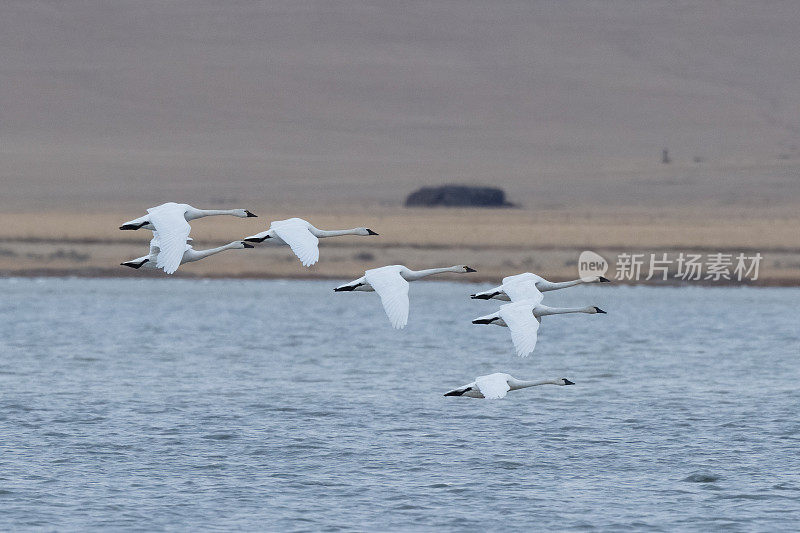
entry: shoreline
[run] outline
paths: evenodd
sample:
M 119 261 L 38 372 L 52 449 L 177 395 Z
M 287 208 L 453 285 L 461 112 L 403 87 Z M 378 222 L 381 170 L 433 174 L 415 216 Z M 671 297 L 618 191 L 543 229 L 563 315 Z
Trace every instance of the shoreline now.
M 708 245 L 673 246 L 659 246 L 658 252 L 677 253 L 683 251 L 701 252 L 744 253 L 765 253 L 800 254 L 800 248 L 789 246 L 776 246 L 762 247 L 750 246 L 724 247 Z M 472 250 L 517 251 L 521 249 L 519 245 L 503 244 L 457 244 L 399 243 L 370 243 L 370 249 L 389 250 L 399 247 L 421 250 Z M 66 238 L 58 239 L 40 237 L 31 238 L 21 237 L 1 237 L 0 242 L 0 247 L 4 244 L 21 244 L 70 245 L 131 245 L 131 239 Z M 538 245 L 531 250 L 538 251 L 571 251 L 589 249 L 598 252 L 605 252 L 621 250 L 640 252 L 643 246 L 631 246 L 614 242 L 601 245 L 558 245 L 554 244 Z M 342 249 L 353 248 L 353 244 L 338 242 L 325 242 L 324 246 L 333 249 Z M 221 246 L 230 241 L 214 240 L 206 240 L 204 246 Z
M 175 277 L 217 279 L 311 279 L 350 280 L 360 277 L 366 269 L 401 263 L 413 269 L 466 264 L 479 271 L 468 276 L 444 275 L 437 278 L 470 283 L 498 283 L 504 276 L 531 271 L 553 281 L 577 279 L 579 255 L 590 250 L 608 261 L 607 277 L 614 280 L 622 266 L 622 254 L 641 254 L 640 282 L 616 281 L 626 285 L 671 286 L 755 286 L 800 287 L 800 214 L 790 217 L 737 211 L 689 212 L 680 209 L 657 213 L 616 213 L 604 208 L 578 214 L 562 211 L 456 209 L 436 210 L 353 207 L 345 212 L 315 212 L 284 206 L 284 212 L 271 212 L 269 217 L 241 219 L 226 217 L 199 220 L 191 229 L 195 249 L 215 247 L 263 230 L 271 220 L 299 214 L 321 228 L 371 227 L 380 237 L 345 237 L 320 241 L 320 262 L 306 270 L 288 248 L 263 244 L 247 250 L 233 250 L 181 267 Z M 162 274 L 134 270 L 119 265 L 124 261 L 144 255 L 148 247 L 151 232 L 122 232 L 117 229 L 122 218 L 113 213 L 83 213 L 62 211 L 32 213 L 16 216 L 0 212 L 0 277 L 157 277 Z M 715 254 L 751 256 L 762 254 L 757 281 L 683 281 L 678 275 L 680 253 L 699 255 L 704 278 Z M 654 270 L 655 278 L 647 282 L 653 257 L 657 262 L 667 253 L 668 281 L 660 280 L 662 271 Z M 733 276 L 734 265 L 727 266 Z
M 239 274 L 199 274 L 183 272 L 167 275 L 157 271 L 135 272 L 123 274 L 112 269 L 92 269 L 77 271 L 62 269 L 21 270 L 17 271 L 0 270 L 0 279 L 31 279 L 42 278 L 65 279 L 144 279 L 217 280 L 237 280 L 314 281 L 349 281 L 350 278 L 335 275 L 317 274 L 297 274 L 291 275 L 248 272 Z M 725 281 L 714 282 L 705 280 L 689 281 L 632 281 L 611 279 L 610 286 L 673 288 L 677 287 L 732 288 L 800 288 L 800 280 L 774 279 L 760 279 L 753 282 Z M 501 283 L 496 276 L 470 276 L 469 280 L 461 276 L 444 276 L 419 281 L 423 282 L 434 282 L 438 281 L 474 285 L 480 284 Z M 565 281 L 554 277 L 548 278 L 552 281 Z

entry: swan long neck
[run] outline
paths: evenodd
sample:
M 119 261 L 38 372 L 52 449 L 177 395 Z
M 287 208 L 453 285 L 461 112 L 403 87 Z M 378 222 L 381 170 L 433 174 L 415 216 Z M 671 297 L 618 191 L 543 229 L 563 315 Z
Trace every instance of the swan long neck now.
M 451 267 L 434 268 L 415 271 L 410 269 L 406 269 L 403 273 L 403 277 L 408 281 L 417 280 L 422 278 L 428 276 L 441 273 L 450 272 L 461 272 L 460 267 L 455 266 Z
M 235 241 L 219 247 L 203 250 L 193 250 L 191 257 L 187 262 L 196 261 L 223 251 L 237 247 L 237 249 L 240 245 L 239 241 Z
M 208 216 L 224 215 L 228 215 L 237 216 L 238 210 L 234 209 L 226 210 L 213 210 L 197 209 L 194 211 L 190 211 L 189 214 L 192 219 L 200 218 Z
M 512 378 L 508 380 L 509 385 L 512 390 L 548 384 L 557 385 L 561 384 L 556 380 L 546 380 L 538 381 L 520 380 Z
M 351 229 L 335 230 L 321 230 L 317 228 L 311 227 L 311 233 L 320 238 L 332 237 L 346 235 L 353 235 L 358 234 L 359 229 L 355 228 Z
M 574 280 L 561 282 L 549 282 L 540 290 L 543 292 L 547 291 L 560 289 L 569 287 L 585 283 L 585 281 L 581 279 Z
M 595 308 L 591 306 L 578 308 L 556 308 L 540 305 L 534 309 L 534 315 L 538 317 L 557 314 L 580 313 L 595 313 Z

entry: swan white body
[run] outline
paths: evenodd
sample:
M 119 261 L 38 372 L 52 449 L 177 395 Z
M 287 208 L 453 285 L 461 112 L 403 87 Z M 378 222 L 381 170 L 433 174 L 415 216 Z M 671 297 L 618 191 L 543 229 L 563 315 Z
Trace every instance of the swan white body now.
M 254 235 L 245 238 L 245 242 L 263 242 L 267 240 L 272 244 L 289 246 L 305 267 L 312 265 L 319 261 L 319 251 L 318 246 L 319 238 L 323 238 L 344 235 L 379 235 L 370 229 L 361 227 L 343 230 L 320 230 L 305 220 L 298 218 L 290 218 L 290 219 L 272 222 L 269 229 Z
M 546 306 L 533 300 L 513 303 L 502 305 L 496 313 L 477 318 L 471 321 L 475 324 L 492 324 L 509 328 L 517 355 L 521 357 L 526 357 L 534 351 L 538 336 L 538 331 L 542 316 L 571 313 L 606 314 L 600 308 L 593 306 L 578 308 L 554 308 Z
M 334 289 L 335 292 L 350 291 L 374 291 L 378 293 L 385 311 L 394 329 L 402 329 L 407 325 L 409 312 L 408 282 L 417 280 L 430 275 L 447 272 L 465 273 L 477 271 L 465 265 L 414 271 L 402 265 L 393 265 L 367 270 L 364 276 Z
M 520 380 L 506 373 L 495 373 L 489 375 L 477 377 L 475 381 L 443 394 L 446 396 L 462 396 L 475 398 L 498 399 L 504 398 L 509 390 L 516 390 L 529 387 L 549 384 L 562 386 L 575 384 L 566 378 L 561 378 L 553 380 L 534 381 Z
M 254 248 L 251 244 L 246 243 L 242 241 L 235 241 L 225 245 L 215 248 L 203 250 L 194 250 L 187 242 L 181 259 L 180 264 L 197 261 L 209 256 L 226 250 L 235 249 Z M 154 231 L 154 236 L 150 243 L 150 251 L 148 255 L 144 256 L 121 263 L 121 265 L 137 269 L 141 268 L 150 269 L 157 269 L 157 259 L 160 251 L 158 234 Z
M 171 274 L 175 272 L 182 261 L 191 228 L 188 222 L 198 218 L 217 215 L 229 215 L 244 218 L 257 216 L 244 209 L 218 210 L 203 210 L 195 208 L 187 204 L 179 204 L 171 202 L 148 209 L 148 215 L 127 222 L 120 226 L 120 230 L 137 230 L 141 228 L 153 230 L 154 236 L 158 234 L 159 250 L 156 260 L 157 268 L 163 268 L 166 273 Z
M 523 273 L 503 278 L 501 285 L 497 287 L 471 295 L 471 299 L 492 299 L 516 302 L 530 298 L 534 292 L 545 292 L 588 283 L 610 282 L 607 278 L 600 276 L 595 276 L 562 282 L 551 282 L 533 273 Z

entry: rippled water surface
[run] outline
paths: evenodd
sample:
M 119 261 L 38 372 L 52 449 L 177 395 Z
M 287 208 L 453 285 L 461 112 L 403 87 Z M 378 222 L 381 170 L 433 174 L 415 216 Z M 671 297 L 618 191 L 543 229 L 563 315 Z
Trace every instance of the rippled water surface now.
M 392 331 L 375 294 L 331 292 L 337 282 L 42 279 L 1 279 L 0 284 L 0 529 L 279 530 L 632 530 L 796 530 L 800 524 L 800 324 L 797 289 L 581 287 L 546 294 L 548 305 L 599 305 L 609 314 L 544 317 L 535 355 L 525 360 L 514 357 L 508 329 L 470 324 L 471 319 L 494 310 L 499 303 L 468 300 L 476 285 L 428 282 L 412 284 L 409 328 Z M 576 386 L 543 386 L 512 392 L 501 402 L 441 396 L 447 390 L 497 370 L 525 379 L 568 377 Z

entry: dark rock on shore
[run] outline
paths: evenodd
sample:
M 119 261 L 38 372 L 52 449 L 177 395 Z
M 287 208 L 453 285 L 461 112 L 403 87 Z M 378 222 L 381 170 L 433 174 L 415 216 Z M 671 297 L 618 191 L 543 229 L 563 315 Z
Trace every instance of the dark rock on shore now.
M 423 187 L 409 194 L 404 205 L 410 207 L 510 207 L 514 205 L 506 201 L 504 190 L 498 188 L 455 185 L 445 185 L 437 187 Z

